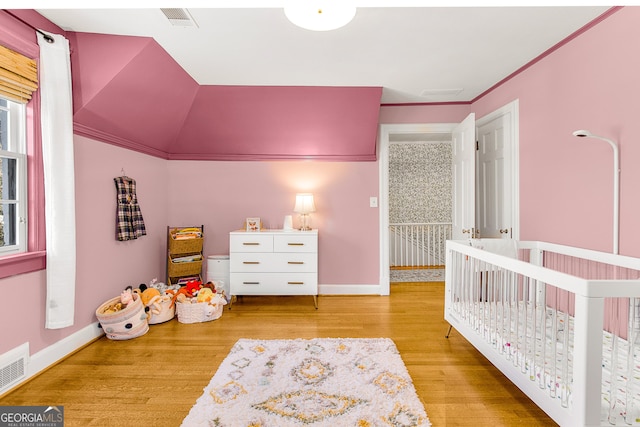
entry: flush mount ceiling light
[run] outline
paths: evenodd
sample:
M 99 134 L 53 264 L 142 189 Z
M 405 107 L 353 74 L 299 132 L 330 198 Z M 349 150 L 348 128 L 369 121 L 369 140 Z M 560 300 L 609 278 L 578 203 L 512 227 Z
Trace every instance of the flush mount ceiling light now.
M 356 13 L 356 8 L 350 1 L 344 0 L 290 0 L 284 8 L 284 12 L 287 18 L 294 24 L 302 28 L 314 31 L 327 31 L 337 29 L 346 25 L 353 19 Z

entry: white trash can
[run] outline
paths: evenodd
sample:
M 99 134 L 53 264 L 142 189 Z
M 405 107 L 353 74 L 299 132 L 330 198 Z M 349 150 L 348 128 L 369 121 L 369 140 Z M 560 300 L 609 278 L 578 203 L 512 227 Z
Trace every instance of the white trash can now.
M 228 301 L 230 298 L 230 280 L 229 255 L 212 255 L 207 257 L 207 281 L 213 282 L 216 286 L 222 288 Z

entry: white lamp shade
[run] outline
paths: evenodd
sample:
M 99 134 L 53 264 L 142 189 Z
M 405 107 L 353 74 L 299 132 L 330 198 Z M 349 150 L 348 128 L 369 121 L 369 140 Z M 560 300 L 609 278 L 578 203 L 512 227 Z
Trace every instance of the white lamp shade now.
M 286 5 L 284 9 L 285 14 L 289 21 L 302 28 L 315 31 L 327 31 L 339 28 L 347 24 L 355 17 L 356 12 L 356 8 L 349 0 L 291 0 Z
M 296 196 L 296 200 L 294 208 L 294 212 L 303 214 L 307 214 L 311 212 L 315 212 L 316 211 L 313 194 L 309 193 L 297 193 Z

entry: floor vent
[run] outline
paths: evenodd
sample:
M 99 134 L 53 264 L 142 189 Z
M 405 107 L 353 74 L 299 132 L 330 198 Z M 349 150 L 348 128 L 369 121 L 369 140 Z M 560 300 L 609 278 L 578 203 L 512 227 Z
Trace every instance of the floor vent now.
M 25 343 L 1 355 L 0 356 L 0 395 L 11 387 L 26 377 L 27 366 L 29 358 L 29 344 Z

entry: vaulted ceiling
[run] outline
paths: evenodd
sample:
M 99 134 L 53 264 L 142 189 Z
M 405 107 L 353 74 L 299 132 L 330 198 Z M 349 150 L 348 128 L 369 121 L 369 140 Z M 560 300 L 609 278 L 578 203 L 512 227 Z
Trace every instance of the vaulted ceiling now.
M 456 102 L 469 103 L 531 61 L 605 13 L 608 7 L 360 7 L 354 20 L 344 28 L 329 32 L 315 32 L 297 28 L 287 21 L 280 7 L 270 7 L 267 0 L 264 8 L 188 8 L 197 26 L 185 28 L 173 27 L 159 9 L 38 9 L 39 13 L 68 32 L 73 50 L 75 132 L 169 159 L 216 159 L 220 160 L 308 158 L 346 160 L 375 160 L 377 125 L 380 105 Z
M 131 0 L 124 9 L 92 1 L 91 6 L 68 9 L 59 7 L 36 10 L 66 31 L 151 37 L 200 85 L 314 86 L 363 86 L 384 87 L 382 103 L 469 101 L 605 12 L 607 6 L 521 7 L 461 7 L 461 2 L 354 0 L 359 6 L 355 18 L 346 26 L 335 31 L 318 32 L 297 28 L 286 19 L 282 7 L 284 0 L 235 1 L 213 0 L 195 3 L 203 6 L 186 8 L 198 27 L 173 26 L 159 8 L 138 5 L 147 3 Z M 448 4 L 452 7 L 365 7 L 369 5 Z M 260 8 L 243 6 L 261 4 Z

